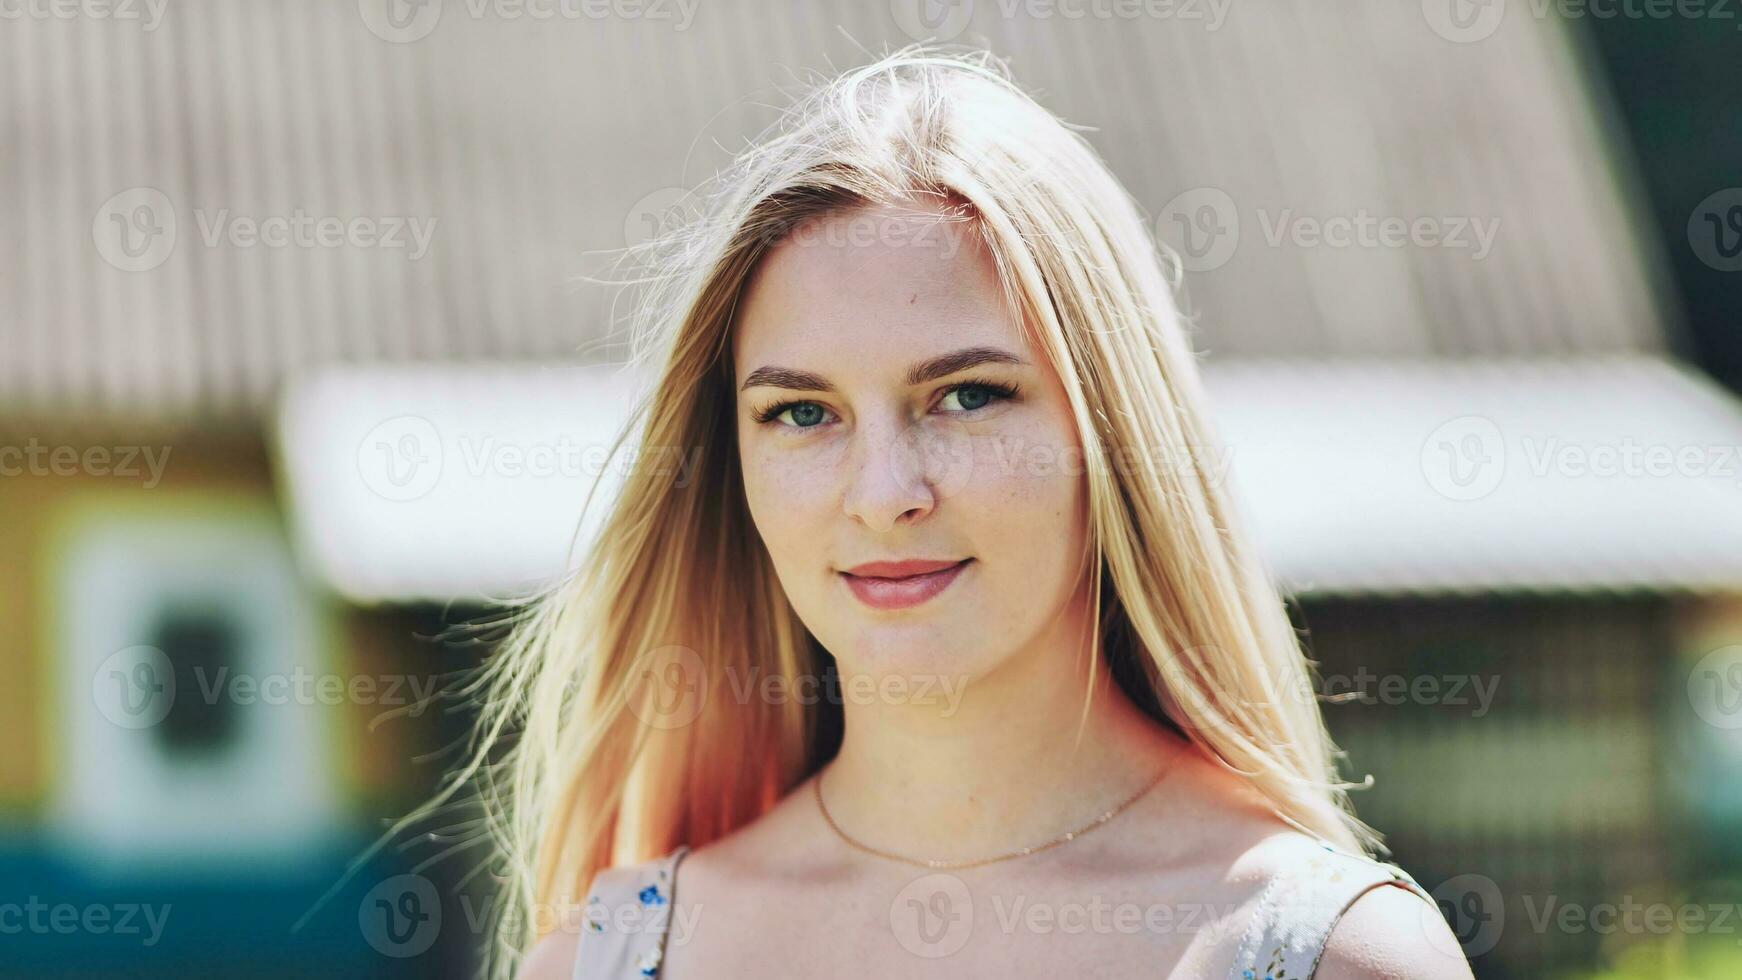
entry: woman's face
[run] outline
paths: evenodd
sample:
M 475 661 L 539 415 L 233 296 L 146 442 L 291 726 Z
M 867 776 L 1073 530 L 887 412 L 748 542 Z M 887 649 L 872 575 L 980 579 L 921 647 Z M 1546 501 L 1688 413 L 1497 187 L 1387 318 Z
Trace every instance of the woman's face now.
M 732 343 L 739 443 L 749 509 L 787 596 L 802 620 L 849 674 L 975 679 L 1026 653 L 1053 653 L 1066 608 L 1084 584 L 1078 573 L 1087 533 L 1086 487 L 1079 442 L 1060 379 L 1003 300 L 992 258 L 969 225 L 926 211 L 883 208 L 833 214 L 804 224 L 763 259 L 743 298 Z M 906 568 L 875 563 L 930 563 Z

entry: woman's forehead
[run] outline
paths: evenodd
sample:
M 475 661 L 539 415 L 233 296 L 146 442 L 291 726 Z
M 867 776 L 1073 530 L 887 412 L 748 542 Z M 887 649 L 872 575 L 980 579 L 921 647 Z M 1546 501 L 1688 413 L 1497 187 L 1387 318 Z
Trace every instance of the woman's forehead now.
M 1017 320 L 1007 303 L 993 258 L 966 223 L 936 214 L 888 207 L 830 214 L 803 224 L 765 256 L 748 284 L 736 318 L 733 345 L 740 364 L 777 351 L 813 351 L 872 355 L 893 350 L 904 355 L 972 343 L 998 343 L 1020 349 L 1026 346 Z

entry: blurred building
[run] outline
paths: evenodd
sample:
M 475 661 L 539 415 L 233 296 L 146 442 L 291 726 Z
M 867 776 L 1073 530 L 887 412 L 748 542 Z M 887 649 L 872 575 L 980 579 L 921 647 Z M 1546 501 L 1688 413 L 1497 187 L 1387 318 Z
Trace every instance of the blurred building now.
M 372 886 L 415 865 L 386 858 L 296 930 L 295 924 L 387 817 L 428 791 L 440 767 L 405 761 L 449 744 L 464 715 L 394 712 L 381 695 L 267 711 L 232 696 L 186 697 L 224 675 L 434 678 L 477 656 L 414 638 L 560 570 L 628 394 L 610 290 L 594 284 L 619 248 L 644 240 L 806 80 L 922 36 L 991 46 L 1047 105 L 1081 125 L 1178 255 L 1235 482 L 1329 679 L 1436 679 L 1440 694 L 1388 701 L 1377 686 L 1328 714 L 1355 771 L 1379 780 L 1357 799 L 1422 882 L 1443 892 L 1483 977 L 1526 976 L 1599 958 L 1598 936 L 1533 930 L 1520 901 L 1553 892 L 1575 903 L 1701 886 L 1737 867 L 1740 662 L 1722 651 L 1742 640 L 1739 478 L 1711 472 L 1742 437 L 1736 400 L 1697 373 L 1666 272 L 1665 246 L 1647 226 L 1582 25 L 1516 8 L 1496 22 L 1446 20 L 1432 4 L 1168 4 L 1169 15 L 1105 16 L 1034 4 L 656 4 L 600 19 L 563 6 L 425 2 L 204 3 L 137 7 L 137 17 L 21 15 L 0 33 L 0 319 L 0 445 L 17 451 L 0 484 L 0 620 L 14 639 L 0 674 L 0 800 L 6 857 L 45 894 L 171 896 L 181 914 L 154 950 L 82 937 L 31 937 L 25 974 L 155 968 L 166 976 L 216 971 L 458 972 L 481 929 L 447 927 L 427 954 L 371 931 Z M 1592 456 L 1628 446 L 1712 449 L 1697 467 L 1596 473 Z

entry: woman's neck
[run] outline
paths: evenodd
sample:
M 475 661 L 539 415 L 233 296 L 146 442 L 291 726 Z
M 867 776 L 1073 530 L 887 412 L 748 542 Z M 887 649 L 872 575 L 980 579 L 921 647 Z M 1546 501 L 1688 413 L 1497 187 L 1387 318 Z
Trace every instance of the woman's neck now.
M 823 782 L 828 810 L 846 833 L 868 846 L 918 859 L 965 860 L 995 855 L 1046 842 L 1088 822 L 1147 786 L 1180 747 L 1180 740 L 1134 705 L 1115 683 L 1102 656 L 1089 663 L 1080 616 L 1064 616 L 1035 643 L 987 675 L 968 680 L 950 698 L 907 698 L 898 704 L 845 698 L 843 743 Z

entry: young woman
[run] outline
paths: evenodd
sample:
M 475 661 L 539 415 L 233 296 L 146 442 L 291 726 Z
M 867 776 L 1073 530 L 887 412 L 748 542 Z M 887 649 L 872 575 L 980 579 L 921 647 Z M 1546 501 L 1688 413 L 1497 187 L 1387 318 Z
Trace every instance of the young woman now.
M 917 48 L 850 72 L 815 92 L 724 177 L 700 218 L 664 244 L 639 354 L 658 366 L 658 383 L 632 420 L 639 452 L 581 572 L 539 602 L 497 660 L 477 772 L 492 773 L 519 915 L 509 917 L 499 967 L 532 978 L 1111 976 L 1453 980 L 1471 974 L 1432 899 L 1402 871 L 1372 858 L 1378 837 L 1353 816 L 1284 605 L 1219 487 L 1197 368 L 1159 255 L 1134 204 L 1085 142 L 1020 91 L 989 57 Z M 516 735 L 506 762 L 494 751 L 503 732 Z

